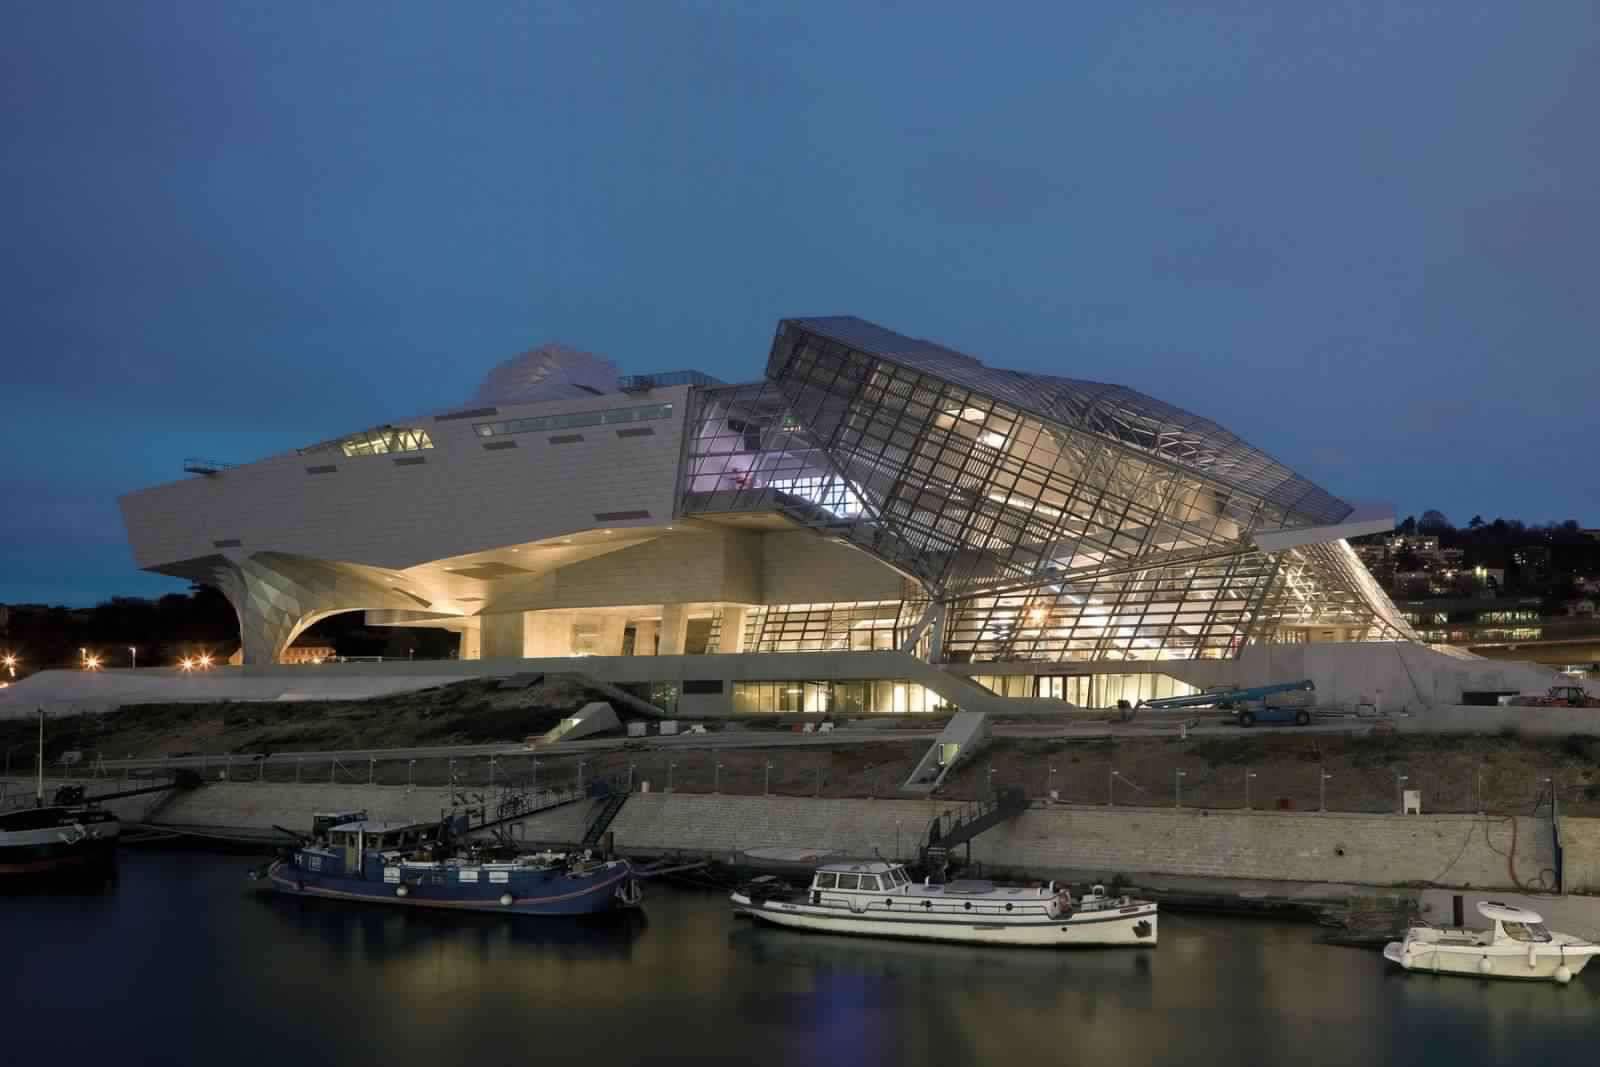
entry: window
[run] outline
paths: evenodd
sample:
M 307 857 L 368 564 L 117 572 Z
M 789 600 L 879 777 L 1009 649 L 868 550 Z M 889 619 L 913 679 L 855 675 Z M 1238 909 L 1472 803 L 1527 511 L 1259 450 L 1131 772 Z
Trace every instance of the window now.
M 338 449 L 344 456 L 353 458 L 367 456 L 414 452 L 434 448 L 431 437 L 426 430 L 419 428 L 384 425 L 332 441 L 326 442 L 298 450 L 303 455 Z
M 485 437 L 603 425 L 614 425 L 671 418 L 672 404 L 659 404 L 625 408 L 542 416 L 474 424 L 474 430 L 481 437 Z
M 724 690 L 724 683 L 720 680 L 684 680 L 682 690 L 685 695 L 694 694 L 702 695 L 721 694 Z
M 1548 942 L 1552 939 L 1546 927 L 1541 923 L 1524 923 L 1508 921 L 1504 921 L 1502 925 L 1507 935 L 1515 940 L 1525 942 Z
M 853 891 L 858 889 L 860 880 L 859 876 L 854 874 L 840 874 L 838 877 L 838 888 L 841 890 L 849 890 Z
M 825 872 L 816 874 L 816 888 L 821 889 L 832 889 L 837 887 L 837 877 L 835 873 L 831 872 Z
M 879 891 L 881 887 L 880 882 L 877 876 L 867 875 L 861 875 L 861 880 L 860 889 L 867 891 Z

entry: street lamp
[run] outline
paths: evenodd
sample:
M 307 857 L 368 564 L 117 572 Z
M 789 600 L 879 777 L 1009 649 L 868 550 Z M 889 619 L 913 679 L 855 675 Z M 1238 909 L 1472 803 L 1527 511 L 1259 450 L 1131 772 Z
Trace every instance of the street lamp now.
M 212 665 L 212 656 L 208 653 L 202 652 L 196 660 L 196 665 L 203 670 L 209 670 Z
M 101 659 L 98 655 L 92 654 L 88 654 L 85 659 L 83 665 L 85 670 L 90 671 L 96 671 L 100 669 L 101 665 Z
M 1175 808 L 1181 808 L 1181 786 L 1183 778 L 1186 776 L 1186 771 L 1180 769 L 1175 771 Z
M 714 769 L 714 794 L 720 794 L 720 772 L 723 766 L 720 760 L 715 762 Z
M 130 669 L 137 669 L 137 650 L 135 646 L 129 646 L 128 649 L 130 653 Z
M 1250 787 L 1250 780 L 1258 776 L 1256 772 L 1246 770 L 1245 778 L 1245 810 L 1251 810 Z
M 1331 779 L 1331 775 L 1324 771 L 1319 774 L 1319 811 L 1326 812 L 1326 782 Z
M 19 658 L 13 653 L 7 653 L 2 657 L 0 657 L 0 662 L 7 668 L 9 675 L 13 680 L 16 676 L 16 666 Z
M 770 760 L 765 762 L 764 787 L 764 795 L 768 795 L 770 791 L 770 772 L 773 767 L 773 763 Z
M 1399 812 L 1404 815 L 1404 785 L 1409 779 L 1408 775 L 1397 775 L 1397 790 L 1399 794 L 1400 807 Z

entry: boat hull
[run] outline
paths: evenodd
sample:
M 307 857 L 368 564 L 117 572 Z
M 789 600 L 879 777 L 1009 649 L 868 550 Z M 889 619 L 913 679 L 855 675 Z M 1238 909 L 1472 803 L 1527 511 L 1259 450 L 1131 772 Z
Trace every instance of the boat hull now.
M 1391 942 L 1382 950 L 1386 959 L 1408 971 L 1484 978 L 1566 982 L 1582 971 L 1594 953 L 1592 949 L 1567 947 L 1563 952 L 1559 946 L 1540 947 L 1531 952 L 1511 946 L 1441 947 L 1426 943 Z
M 1142 904 L 1110 913 L 1076 913 L 1068 917 L 1008 918 L 985 916 L 986 922 L 956 917 L 892 916 L 880 913 L 857 913 L 778 901 L 753 901 L 736 894 L 732 899 L 734 909 L 757 920 L 781 927 L 846 935 L 1022 947 L 1128 947 L 1156 945 L 1158 938 L 1157 905 Z
M 20 812 L 8 813 L 5 827 L 0 827 L 0 877 L 45 875 L 95 870 L 113 865 L 121 825 L 116 819 L 97 813 L 95 818 L 74 818 L 69 815 L 46 819 L 52 812 L 26 809 Z M 26 826 L 28 821 L 42 822 L 48 825 Z
M 268 879 L 273 889 L 288 895 L 354 901 L 404 907 L 539 916 L 573 916 L 620 910 L 638 906 L 639 894 L 635 872 L 626 861 L 618 861 L 587 876 L 557 874 L 542 880 L 536 887 L 495 884 L 472 885 L 389 882 L 311 872 L 280 861 L 268 870 Z

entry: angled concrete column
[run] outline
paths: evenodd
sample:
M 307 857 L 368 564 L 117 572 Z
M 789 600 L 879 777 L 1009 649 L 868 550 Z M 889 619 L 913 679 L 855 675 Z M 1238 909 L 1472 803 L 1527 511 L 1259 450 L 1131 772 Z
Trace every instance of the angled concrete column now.
M 623 644 L 627 618 L 620 614 L 608 614 L 600 617 L 600 626 L 597 637 L 596 654 L 606 656 L 621 656 Z
M 723 608 L 720 628 L 719 651 L 725 653 L 740 653 L 744 652 L 745 628 L 749 608 L 743 605 L 728 605 Z
M 418 601 L 371 579 L 361 567 L 269 553 L 254 555 L 221 556 L 208 559 L 197 568 L 196 579 L 218 588 L 232 604 L 239 619 L 243 664 L 247 666 L 275 664 L 298 635 L 322 618 L 345 611 L 367 609 L 417 610 Z
M 640 620 L 634 622 L 635 635 L 634 646 L 634 655 L 655 655 L 658 630 L 658 623 L 654 620 Z
M 688 616 L 686 606 L 681 604 L 668 604 L 663 607 L 663 614 L 660 626 L 660 639 L 659 654 L 664 655 L 680 655 L 684 654 Z
M 481 654 L 484 659 L 505 658 L 521 658 L 525 655 L 526 612 L 517 611 L 481 615 Z
M 573 628 L 575 619 L 574 614 L 567 612 L 537 611 L 528 613 L 528 622 L 523 655 L 538 658 L 564 657 L 573 655 Z
M 471 619 L 457 630 L 460 635 L 458 658 L 462 660 L 477 660 L 482 658 L 481 645 L 481 623 L 476 619 Z

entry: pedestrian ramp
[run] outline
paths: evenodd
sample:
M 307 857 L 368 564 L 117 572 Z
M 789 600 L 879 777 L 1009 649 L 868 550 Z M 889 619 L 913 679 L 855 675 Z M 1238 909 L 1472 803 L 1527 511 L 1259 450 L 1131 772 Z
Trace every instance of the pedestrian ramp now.
M 970 758 L 990 737 L 989 717 L 983 712 L 962 711 L 953 715 L 901 788 L 905 792 L 928 794 L 936 790 L 959 761 Z

